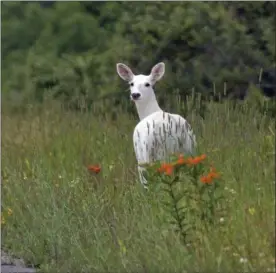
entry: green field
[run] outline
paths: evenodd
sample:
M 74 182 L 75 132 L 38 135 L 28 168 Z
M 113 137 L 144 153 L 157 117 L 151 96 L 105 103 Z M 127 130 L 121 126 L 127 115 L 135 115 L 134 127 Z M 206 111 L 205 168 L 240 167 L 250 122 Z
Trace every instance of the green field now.
M 207 154 L 221 173 L 227 211 L 223 221 L 212 230 L 204 235 L 188 250 L 166 220 L 169 216 L 161 205 L 158 192 L 146 191 L 142 188 L 138 180 L 135 157 L 132 144 L 132 132 L 139 118 L 121 114 L 115 119 L 106 115 L 103 119 L 91 112 L 72 112 L 64 110 L 55 103 L 46 104 L 41 109 L 31 105 L 25 113 L 17 114 L 5 108 L 2 112 L 2 246 L 31 263 L 39 266 L 43 272 L 251 272 L 271 272 L 275 266 L 275 175 L 275 144 L 274 121 L 260 114 L 255 108 L 249 106 L 232 108 L 229 102 L 217 104 L 210 102 L 207 106 L 208 110 L 204 120 L 193 111 L 186 117 L 196 132 L 200 152 Z M 101 171 L 98 175 L 89 173 L 86 167 L 92 164 L 100 164 Z

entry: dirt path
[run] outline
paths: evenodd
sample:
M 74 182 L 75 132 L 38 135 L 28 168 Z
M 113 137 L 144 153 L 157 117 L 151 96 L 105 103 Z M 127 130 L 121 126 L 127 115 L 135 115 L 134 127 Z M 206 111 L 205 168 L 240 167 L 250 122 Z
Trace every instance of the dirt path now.
M 1 250 L 1 272 L 4 273 L 34 273 L 36 272 L 34 268 L 29 268 L 27 267 L 22 259 L 14 258 L 9 255 L 4 251 Z

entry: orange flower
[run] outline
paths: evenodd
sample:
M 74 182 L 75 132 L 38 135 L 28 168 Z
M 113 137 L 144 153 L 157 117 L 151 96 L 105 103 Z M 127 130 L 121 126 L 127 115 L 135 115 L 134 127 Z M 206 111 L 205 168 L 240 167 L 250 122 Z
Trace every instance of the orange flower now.
M 201 162 L 206 159 L 207 156 L 204 154 L 200 156 L 199 156 L 192 158 L 194 157 L 191 157 L 187 159 L 187 163 L 190 165 L 196 165 L 200 163 Z
M 186 159 L 185 159 L 183 155 L 181 155 L 183 154 L 179 155 L 177 162 L 172 165 L 180 165 L 187 164 L 191 166 L 192 165 L 196 165 L 200 163 L 201 162 L 206 159 L 207 156 L 205 154 L 195 157 L 190 157 Z
M 186 161 L 185 160 L 183 155 L 179 155 L 178 159 L 176 164 L 178 165 L 182 165 L 185 164 Z
M 219 174 L 213 166 L 211 166 L 209 175 L 213 178 L 218 178 L 220 175 Z
M 208 173 L 208 175 L 200 177 L 200 181 L 205 184 L 211 184 L 212 180 L 212 178 Z
M 208 175 L 212 178 L 218 178 L 220 176 L 217 172 L 213 171 L 211 171 Z
M 187 159 L 188 166 L 189 165 L 195 165 L 199 163 L 198 159 L 196 158 L 198 157 L 193 158 L 191 157 Z
M 173 171 L 173 166 L 172 164 L 164 163 L 163 163 L 160 168 L 157 169 L 158 172 L 167 174 L 168 175 L 172 175 Z
M 205 184 L 209 184 L 211 183 L 213 179 L 218 178 L 220 176 L 218 172 L 216 171 L 214 167 L 211 167 L 211 171 L 205 176 L 202 176 L 200 179 L 201 182 Z
M 199 156 L 200 160 L 202 161 L 206 159 L 207 158 L 206 154 L 201 154 L 203 155 Z
M 194 158 L 190 157 L 189 158 L 188 157 L 186 161 L 188 165 L 192 165 L 193 161 L 193 159 Z
M 91 165 L 87 167 L 88 170 L 93 173 L 97 174 L 101 171 L 101 167 L 98 165 Z

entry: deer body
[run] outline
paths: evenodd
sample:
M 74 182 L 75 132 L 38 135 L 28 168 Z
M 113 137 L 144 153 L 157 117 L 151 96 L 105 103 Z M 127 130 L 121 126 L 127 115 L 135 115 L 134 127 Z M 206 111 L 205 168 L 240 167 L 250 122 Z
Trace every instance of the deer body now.
M 196 145 L 195 137 L 191 128 L 187 121 L 179 115 L 175 114 L 167 113 L 161 110 L 156 99 L 154 91 L 152 87 L 164 74 L 164 63 L 159 63 L 153 67 L 150 75 L 134 75 L 130 69 L 125 64 L 117 64 L 117 71 L 120 77 L 129 82 L 131 93 L 131 99 L 135 102 L 140 121 L 136 126 L 134 130 L 133 137 L 134 150 L 138 164 L 149 163 L 158 160 L 165 160 L 170 154 L 177 153 L 192 154 Z M 143 175 L 144 167 L 138 166 L 140 182 L 145 185 L 147 182 Z
M 191 129 L 187 121 L 179 115 L 167 113 L 162 111 L 158 111 L 148 116 L 137 124 L 134 130 L 133 136 L 134 150 L 138 164 L 154 162 L 156 160 L 166 160 L 169 155 L 177 153 L 192 154 L 195 142 L 195 138 Z M 146 184 L 146 181 L 143 175 L 144 168 L 139 166 L 138 165 L 138 170 L 141 183 Z

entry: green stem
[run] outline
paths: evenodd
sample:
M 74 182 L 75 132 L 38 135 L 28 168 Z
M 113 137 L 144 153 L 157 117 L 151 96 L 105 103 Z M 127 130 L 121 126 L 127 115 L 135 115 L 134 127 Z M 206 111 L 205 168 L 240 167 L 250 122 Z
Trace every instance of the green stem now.
M 172 181 L 169 185 L 169 194 L 173 201 L 173 209 L 175 213 L 175 214 L 174 218 L 176 219 L 180 232 L 184 245 L 186 245 L 187 241 L 186 242 L 187 235 L 183 230 L 183 225 L 181 220 L 180 213 L 177 207 L 177 203 L 173 190 L 172 183 L 175 181 Z

